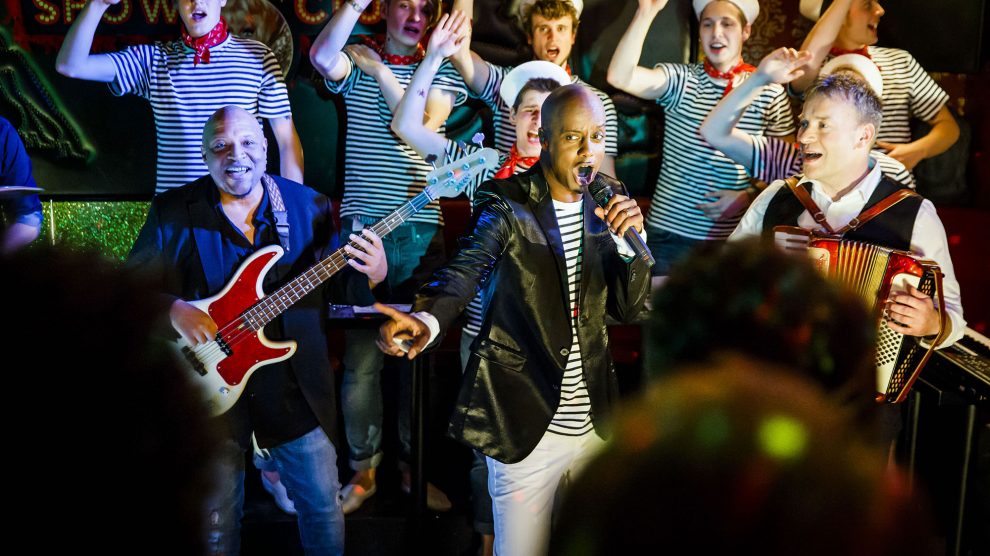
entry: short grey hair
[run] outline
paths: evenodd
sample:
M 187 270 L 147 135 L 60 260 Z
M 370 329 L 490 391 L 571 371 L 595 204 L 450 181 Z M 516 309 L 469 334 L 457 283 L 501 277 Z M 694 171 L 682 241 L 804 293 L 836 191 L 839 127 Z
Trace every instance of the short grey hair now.
M 819 78 L 805 94 L 805 104 L 818 96 L 822 96 L 832 99 L 841 99 L 852 105 L 857 111 L 861 124 L 871 123 L 878 132 L 882 122 L 883 108 L 883 103 L 870 86 L 862 77 L 852 75 L 848 72 L 838 72 Z

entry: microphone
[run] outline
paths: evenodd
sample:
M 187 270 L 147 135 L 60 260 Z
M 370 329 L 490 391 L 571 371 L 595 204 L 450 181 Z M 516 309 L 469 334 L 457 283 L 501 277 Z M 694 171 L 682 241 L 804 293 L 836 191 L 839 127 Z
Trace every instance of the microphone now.
M 607 176 L 599 172 L 588 186 L 589 191 L 598 206 L 605 208 L 615 193 L 613 188 L 617 186 L 620 191 L 625 191 L 624 185 L 618 180 Z M 629 227 L 622 236 L 638 258 L 642 260 L 650 267 L 655 264 L 655 260 L 650 250 L 640 235 L 634 227 Z

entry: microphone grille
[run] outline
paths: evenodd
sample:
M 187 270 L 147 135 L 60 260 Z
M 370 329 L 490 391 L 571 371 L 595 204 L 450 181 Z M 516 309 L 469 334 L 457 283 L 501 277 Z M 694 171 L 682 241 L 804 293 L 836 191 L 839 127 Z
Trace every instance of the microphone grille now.
M 589 192 L 592 196 L 598 205 L 604 207 L 612 197 L 614 193 L 607 180 L 603 179 L 601 174 L 597 174 L 591 184 L 589 184 Z

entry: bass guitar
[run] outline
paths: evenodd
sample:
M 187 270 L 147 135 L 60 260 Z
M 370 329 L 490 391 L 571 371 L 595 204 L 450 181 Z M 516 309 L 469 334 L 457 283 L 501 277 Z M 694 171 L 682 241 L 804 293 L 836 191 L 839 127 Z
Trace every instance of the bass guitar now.
M 257 251 L 245 260 L 232 278 L 219 293 L 212 297 L 190 302 L 193 306 L 210 315 L 219 328 L 213 340 L 193 346 L 181 338 L 175 343 L 194 372 L 194 379 L 205 395 L 210 413 L 215 416 L 225 413 L 236 403 L 252 373 L 264 366 L 290 358 L 297 349 L 294 341 L 273 342 L 264 335 L 263 328 L 299 300 L 346 266 L 349 256 L 342 247 L 275 291 L 266 295 L 262 287 L 265 275 L 284 253 L 280 245 L 271 245 Z M 498 168 L 499 155 L 494 149 L 486 148 L 430 172 L 424 190 L 370 228 L 380 237 L 385 236 L 430 203 L 440 198 L 457 196 L 483 171 Z

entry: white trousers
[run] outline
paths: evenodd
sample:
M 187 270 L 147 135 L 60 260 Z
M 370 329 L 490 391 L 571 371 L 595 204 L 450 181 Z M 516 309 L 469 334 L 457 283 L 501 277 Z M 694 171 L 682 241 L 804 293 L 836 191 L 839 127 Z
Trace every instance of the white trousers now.
M 491 458 L 486 458 L 489 473 L 488 486 L 493 505 L 496 556 L 544 556 L 548 553 L 551 516 L 558 487 L 565 486 L 574 478 L 600 450 L 605 443 L 592 431 L 582 436 L 572 437 L 546 432 L 532 453 L 518 463 L 505 464 Z

